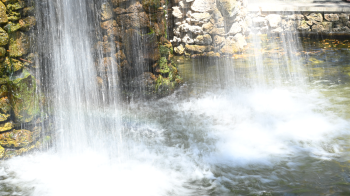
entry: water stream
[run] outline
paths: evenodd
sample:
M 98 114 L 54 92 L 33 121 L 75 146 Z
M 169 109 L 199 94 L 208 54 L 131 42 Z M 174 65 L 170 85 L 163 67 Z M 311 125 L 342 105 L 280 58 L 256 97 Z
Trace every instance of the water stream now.
M 133 100 L 129 103 L 123 103 L 116 92 L 108 91 L 104 97 L 99 96 L 98 87 L 95 81 L 95 60 L 101 57 L 91 51 L 96 24 L 94 2 L 88 4 L 85 0 L 42 1 L 41 18 L 38 29 L 43 29 L 40 48 L 50 52 L 43 58 L 48 66 L 45 71 L 51 94 L 57 132 L 57 140 L 54 146 L 48 150 L 10 159 L 0 163 L 0 195 L 62 196 L 93 195 L 147 195 L 151 196 L 220 195 L 344 195 L 350 193 L 349 133 L 350 105 L 350 44 L 348 40 L 333 40 L 320 37 L 300 39 L 293 35 L 278 37 L 252 36 L 249 41 L 253 49 L 234 59 L 187 59 L 183 57 L 175 57 L 185 83 L 173 94 L 159 100 L 147 101 Z

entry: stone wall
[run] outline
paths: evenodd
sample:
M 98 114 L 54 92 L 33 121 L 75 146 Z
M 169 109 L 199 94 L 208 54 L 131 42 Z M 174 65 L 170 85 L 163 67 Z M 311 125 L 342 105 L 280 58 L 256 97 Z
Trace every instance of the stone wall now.
M 307 34 L 310 33 L 325 33 L 323 34 L 341 33 L 350 34 L 350 24 L 349 17 L 350 13 L 329 13 L 313 12 L 291 13 L 283 13 L 263 14 L 260 12 L 256 13 L 249 13 L 247 19 L 247 23 L 250 29 L 249 30 L 253 33 L 263 34 L 268 33 L 298 32 Z
M 44 103 L 44 99 L 38 87 L 38 81 L 35 76 L 35 73 L 38 73 L 37 57 L 37 53 L 32 53 L 31 43 L 34 42 L 34 36 L 33 29 L 36 24 L 36 20 L 34 16 L 35 11 L 33 2 L 26 0 L 0 0 L 0 70 L 1 74 L 0 83 L 0 158 L 7 158 L 24 153 L 29 150 L 40 146 L 43 141 L 42 125 L 45 121 L 42 117 L 42 106 Z
M 99 74 L 98 79 L 102 87 L 110 90 L 114 74 L 118 75 L 118 84 L 121 89 L 125 97 L 140 97 L 149 98 L 160 97 L 169 94 L 177 87 L 181 80 L 178 74 L 176 65 L 171 61 L 172 51 L 172 44 L 167 40 L 168 32 L 168 28 L 167 2 L 163 0 L 143 0 L 139 1 L 127 0 L 111 0 L 110 2 L 102 4 L 101 9 L 101 26 L 102 34 L 100 36 L 96 47 L 97 51 L 102 51 L 103 62 L 96 62 L 97 69 Z
M 247 8 L 247 0 L 183 0 L 181 1 L 175 1 L 176 6 L 173 7 L 172 15 L 174 16 L 175 29 L 174 27 L 174 36 L 170 39 L 174 46 L 174 50 L 176 54 L 194 57 L 206 56 L 213 57 L 219 57 L 223 55 L 230 55 L 242 51 L 246 44 L 245 37 L 248 27 L 245 19 L 248 13 Z

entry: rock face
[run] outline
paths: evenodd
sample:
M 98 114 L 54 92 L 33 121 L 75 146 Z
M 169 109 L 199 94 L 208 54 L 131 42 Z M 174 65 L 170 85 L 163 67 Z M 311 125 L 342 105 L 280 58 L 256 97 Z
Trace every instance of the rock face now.
M 252 13 L 247 16 L 247 21 L 251 21 L 248 26 L 253 33 L 266 33 L 279 34 L 285 32 L 292 32 L 313 33 L 323 33 L 327 34 L 332 33 L 344 33 L 348 34 L 350 31 L 349 13 L 318 13 L 303 12 L 303 13 L 279 15 L 281 14 L 270 14 L 266 16 L 262 16 L 261 14 L 254 14 Z
M 105 58 L 102 62 L 96 62 L 96 66 L 98 74 L 98 80 L 100 84 L 102 94 L 104 86 L 116 84 L 115 88 L 121 89 L 123 93 L 124 97 L 156 98 L 170 94 L 181 83 L 181 79 L 178 74 L 176 66 L 171 60 L 173 48 L 171 44 L 167 39 L 168 33 L 167 27 L 169 22 L 166 8 L 167 2 L 163 1 L 147 0 L 136 1 L 122 0 L 111 0 L 101 6 L 101 29 L 102 33 L 99 37 L 95 48 L 97 52 L 102 52 Z M 174 18 L 181 18 L 186 14 L 182 12 L 182 7 L 188 6 L 188 2 L 182 2 L 181 6 L 173 7 L 173 14 Z M 192 28 L 188 28 L 187 32 L 195 32 L 200 29 Z M 193 17 L 193 21 L 202 19 L 200 15 Z M 184 41 L 189 42 L 194 41 L 188 37 L 184 37 Z
M 243 40 L 248 29 L 246 21 L 247 9 L 247 4 L 245 0 L 218 0 L 214 1 L 210 0 L 194 0 L 191 6 L 182 6 L 180 2 L 174 6 L 172 14 L 175 19 L 174 36 L 170 39 L 174 47 L 174 52 L 179 55 L 185 54 L 185 55 L 193 57 L 206 56 L 216 58 L 222 55 L 227 55 L 232 56 L 244 50 L 246 43 L 242 42 L 238 43 L 235 39 L 232 39 L 227 43 L 226 37 L 233 37 L 238 34 L 243 35 Z M 221 50 L 225 45 L 226 49 Z M 233 47 L 234 49 L 229 49 L 229 47 Z
M 13 156 L 19 155 L 32 149 L 40 147 L 43 141 L 40 125 L 46 122 L 42 119 L 43 103 L 44 99 L 38 87 L 38 81 L 33 73 L 37 72 L 36 54 L 31 51 L 36 49 L 31 47 L 30 43 L 34 33 L 32 29 L 36 26 L 36 20 L 34 16 L 34 7 L 25 4 L 32 5 L 30 1 L 14 0 L 2 0 L 0 3 L 0 24 L 2 25 L 0 29 L 0 122 L 0 159 L 9 158 Z

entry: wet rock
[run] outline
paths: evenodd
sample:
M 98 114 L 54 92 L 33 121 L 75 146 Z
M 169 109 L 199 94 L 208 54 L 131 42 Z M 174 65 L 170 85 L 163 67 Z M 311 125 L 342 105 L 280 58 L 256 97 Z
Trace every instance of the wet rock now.
M 11 21 L 17 21 L 22 18 L 20 12 L 13 11 L 9 10 L 8 13 L 9 11 L 8 16 L 8 20 Z
M 280 27 L 278 27 L 276 28 L 271 30 L 271 33 L 278 33 L 276 34 L 281 33 L 283 32 L 283 29 Z
M 112 29 L 113 27 L 117 27 L 117 23 L 116 20 L 108 20 L 100 23 L 101 28 L 105 30 Z
M 14 126 L 13 122 L 9 121 L 11 122 L 8 122 L 0 124 L 0 133 L 12 130 L 14 127 Z
M 182 42 L 186 44 L 190 44 L 194 43 L 194 40 L 191 38 L 190 38 L 188 34 L 187 34 L 183 37 Z
M 197 25 L 199 24 L 203 24 L 209 21 L 211 17 L 211 15 L 210 14 L 205 12 L 206 13 L 195 13 L 191 14 L 191 24 Z
M 303 22 L 302 20 L 297 28 L 299 31 L 310 31 L 310 27 L 304 19 Z
M 220 11 L 224 17 L 232 17 L 237 14 L 238 14 L 239 9 L 238 2 L 235 0 L 218 0 L 218 6 L 217 6 Z
M 8 0 L 6 8 L 8 9 L 6 10 L 17 10 L 21 9 L 25 7 L 25 2 L 23 1 L 17 1 L 9 2 Z
M 242 29 L 239 23 L 237 22 L 235 23 L 233 23 L 232 28 L 231 26 L 230 30 L 228 34 L 233 35 L 234 35 L 241 32 L 242 30 Z
M 137 75 L 141 74 L 146 67 L 151 64 L 152 64 L 160 59 L 160 54 L 157 41 L 157 37 L 153 34 L 149 34 L 141 36 L 139 32 L 133 29 L 128 29 L 124 37 L 125 49 L 125 53 L 128 61 L 132 66 L 133 67 L 136 74 Z
M 4 46 L 8 44 L 9 40 L 9 36 L 7 32 L 1 28 L 0 29 L 0 46 Z
M 342 22 L 344 24 L 349 21 L 349 14 L 341 13 L 343 14 L 339 14 L 339 18 L 340 22 Z
M 180 8 L 176 6 L 174 7 L 173 8 L 173 13 L 172 11 L 173 16 L 179 19 L 183 18 L 183 14 L 180 9 Z
M 233 37 L 235 42 L 236 42 L 235 45 L 238 46 L 239 49 L 242 50 L 243 50 L 243 49 L 247 44 L 247 43 L 244 36 L 240 33 L 237 34 Z
M 217 35 L 214 36 L 213 44 L 216 50 L 219 49 L 224 45 L 225 41 L 225 37 Z
M 254 27 L 263 27 L 267 25 L 267 22 L 265 18 L 263 17 L 255 17 L 257 18 L 253 18 L 252 22 Z
M 129 0 L 111 0 L 113 7 L 116 7 L 124 3 L 129 2 Z
M 195 40 L 194 39 L 195 44 L 202 45 L 210 45 L 212 43 L 212 39 L 210 35 L 208 34 L 204 34 L 206 35 L 201 35 L 197 36 Z
M 5 61 L 1 63 L 1 68 L 3 69 L 7 69 L 5 70 L 9 73 L 12 73 L 20 70 L 23 69 L 24 65 L 23 64 L 21 61 L 13 58 L 6 57 Z
M 22 10 L 22 15 L 25 16 L 34 15 L 35 14 L 35 10 L 34 6 L 30 6 L 32 7 L 27 7 Z
M 280 27 L 280 26 L 282 19 L 280 15 L 276 14 L 271 14 L 267 16 L 266 15 L 267 22 L 268 20 L 268 24 L 271 28 L 275 28 Z
M 8 17 L 6 13 L 6 7 L 1 1 L 0 3 L 0 24 L 6 24 L 8 21 Z
M 306 18 L 314 24 L 317 24 L 317 22 L 323 22 L 323 17 L 321 13 L 316 13 L 318 14 L 314 13 L 312 13 L 306 16 Z
M 148 16 L 146 13 L 147 12 L 136 12 L 134 13 L 118 15 L 117 17 L 117 21 L 118 25 L 123 27 L 127 29 L 131 28 L 138 29 L 143 28 L 147 28 L 149 25 L 150 24 Z
M 31 16 L 27 17 L 23 19 L 21 19 L 20 18 L 19 23 L 21 27 L 21 30 L 25 31 L 29 31 L 31 29 L 36 25 L 36 21 L 35 17 Z
M 5 29 L 8 33 L 12 33 L 17 31 L 21 29 L 22 27 L 19 23 L 15 23 L 9 22 L 10 23 L 6 23 L 8 24 L 4 26 L 4 31 Z
M 175 53 L 180 55 L 184 54 L 185 49 L 183 45 L 183 44 L 178 45 L 180 46 L 174 47 L 174 51 Z
M 289 21 L 283 20 L 282 23 L 282 28 L 286 31 L 295 31 L 296 29 L 296 21 L 290 20 Z
M 29 51 L 30 45 L 28 36 L 26 35 L 22 32 L 16 32 L 14 33 L 10 33 L 9 36 L 10 41 L 9 50 L 9 56 L 12 57 L 20 57 L 28 53 Z
M 205 46 L 201 45 L 185 45 L 186 52 L 187 51 L 197 53 L 199 53 L 208 52 L 212 50 L 212 46 L 204 45 Z
M 119 50 L 115 55 L 116 59 L 118 62 L 122 62 L 122 61 L 126 60 L 126 57 L 123 51 L 124 50 Z
M 324 14 L 324 19 L 327 21 L 332 22 L 339 21 L 339 17 L 338 14 Z
M 192 5 L 191 8 L 193 11 L 200 12 L 209 12 L 214 10 L 215 8 L 216 10 L 216 1 L 214 0 L 195 0 Z
M 10 132 L 0 134 L 0 144 L 2 147 L 9 148 L 15 148 L 24 147 L 34 142 L 39 137 L 35 137 L 35 136 L 31 131 L 23 129 L 19 130 L 14 130 Z
M 332 29 L 332 23 L 330 22 L 321 22 L 323 23 L 319 23 L 312 26 L 312 31 L 317 32 L 330 32 Z
M 13 92 L 17 92 L 11 94 L 10 100 L 15 119 L 15 122 L 24 123 L 32 121 L 36 116 L 40 114 L 39 99 L 40 98 L 37 93 L 36 88 L 36 83 L 35 78 L 31 75 L 25 70 L 23 72 L 23 77 L 15 79 L 16 80 L 11 81 L 10 85 Z

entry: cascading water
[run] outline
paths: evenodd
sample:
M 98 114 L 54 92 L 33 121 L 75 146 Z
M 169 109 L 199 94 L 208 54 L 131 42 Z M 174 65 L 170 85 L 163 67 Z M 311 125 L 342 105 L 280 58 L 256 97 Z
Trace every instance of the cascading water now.
M 269 195 L 273 194 L 282 195 L 331 193 L 334 183 L 349 183 L 350 168 L 346 163 L 347 136 L 345 132 L 349 130 L 348 118 L 344 115 L 350 112 L 344 106 L 350 99 L 349 94 L 325 97 L 324 91 L 333 91 L 332 87 L 319 85 L 319 80 L 309 82 L 304 66 L 306 57 L 297 55 L 301 49 L 298 39 L 290 34 L 277 38 L 273 36 L 265 37 L 253 35 L 250 42 L 255 51 L 247 52 L 248 57 L 240 59 L 177 59 L 185 84 L 171 96 L 156 101 L 132 101 L 126 104 L 121 101 L 115 88 L 118 84 L 118 75 L 111 75 L 107 89 L 99 90 L 96 78 L 96 62 L 102 62 L 102 54 L 92 52 L 98 24 L 96 7 L 100 7 L 103 2 L 80 0 L 38 1 L 39 13 L 38 31 L 42 61 L 46 66 L 42 73 L 48 85 L 51 107 L 55 115 L 56 138 L 54 147 L 49 150 L 11 159 L 1 163 L 0 178 L 0 195 L 33 195 L 37 196 L 80 195 Z M 349 89 L 348 84 L 336 86 L 344 90 Z M 338 193 L 347 189 L 336 187 L 333 192 Z

